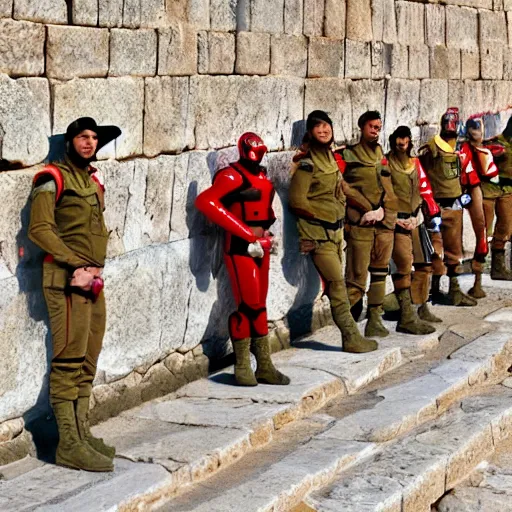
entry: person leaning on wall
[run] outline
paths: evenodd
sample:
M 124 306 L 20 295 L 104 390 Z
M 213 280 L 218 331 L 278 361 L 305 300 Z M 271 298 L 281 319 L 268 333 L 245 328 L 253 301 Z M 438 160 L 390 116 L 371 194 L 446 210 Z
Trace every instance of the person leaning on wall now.
M 112 471 L 115 449 L 104 444 L 102 440 L 92 436 L 88 422 L 89 402 L 105 329 L 106 313 L 101 272 L 105 262 L 108 235 L 103 216 L 104 204 L 104 189 L 94 168 L 90 164 L 95 159 L 97 151 L 120 135 L 122 130 L 115 126 L 98 126 L 93 118 L 82 117 L 69 124 L 66 133 L 66 154 L 62 161 L 48 165 L 34 177 L 29 232 L 29 238 L 46 252 L 43 265 L 43 291 L 49 314 L 53 350 L 50 374 L 50 399 L 59 430 L 59 442 L 56 454 L 56 464 L 66 467 L 91 471 Z

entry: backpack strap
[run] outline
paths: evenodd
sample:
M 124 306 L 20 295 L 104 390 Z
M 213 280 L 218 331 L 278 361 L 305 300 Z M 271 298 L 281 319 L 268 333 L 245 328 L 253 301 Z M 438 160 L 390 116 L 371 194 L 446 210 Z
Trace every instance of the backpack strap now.
M 48 164 L 39 172 L 34 176 L 33 181 L 33 186 L 37 187 L 40 182 L 48 181 L 48 179 L 52 179 L 55 183 L 56 187 L 56 195 L 55 202 L 57 203 L 61 197 L 64 189 L 64 179 L 61 171 L 56 165 L 52 164 Z

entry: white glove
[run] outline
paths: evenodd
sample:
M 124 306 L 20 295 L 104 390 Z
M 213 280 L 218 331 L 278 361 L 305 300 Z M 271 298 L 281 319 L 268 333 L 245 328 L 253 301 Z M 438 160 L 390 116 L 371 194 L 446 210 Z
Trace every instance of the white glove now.
M 248 246 L 247 252 L 251 257 L 256 258 L 263 258 L 264 254 L 264 251 L 259 241 L 255 241 L 254 243 L 250 243 Z

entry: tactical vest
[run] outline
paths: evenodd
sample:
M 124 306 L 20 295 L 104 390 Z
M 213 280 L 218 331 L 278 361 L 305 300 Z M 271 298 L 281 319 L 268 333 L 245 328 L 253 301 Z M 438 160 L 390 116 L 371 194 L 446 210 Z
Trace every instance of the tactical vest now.
M 388 157 L 393 189 L 398 200 L 398 213 L 414 214 L 422 202 L 419 190 L 419 179 L 417 170 L 413 159 L 409 159 L 409 168 L 405 169 L 399 160 L 390 153 Z
M 460 159 L 458 153 L 452 150 L 447 143 L 438 136 L 436 136 L 428 142 L 427 146 L 432 156 L 432 166 L 426 166 L 425 171 L 430 181 L 433 193 L 435 199 L 456 198 L 462 194 L 462 190 L 460 182 Z

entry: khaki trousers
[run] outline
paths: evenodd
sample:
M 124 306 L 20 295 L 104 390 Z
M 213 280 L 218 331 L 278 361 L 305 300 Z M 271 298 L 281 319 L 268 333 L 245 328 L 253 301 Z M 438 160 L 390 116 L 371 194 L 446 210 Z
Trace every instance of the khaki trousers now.
M 393 247 L 392 258 L 397 268 L 396 273 L 392 275 L 395 291 L 406 289 L 411 287 L 411 277 L 413 262 L 413 245 L 412 232 L 407 233 L 394 231 L 394 243 Z
M 435 252 L 432 258 L 433 275 L 445 275 L 447 267 L 450 276 L 460 273 L 460 264 L 462 257 L 462 222 L 463 214 L 462 210 L 456 210 L 441 207 L 441 214 L 442 221 L 441 232 L 432 234 L 432 242 Z

